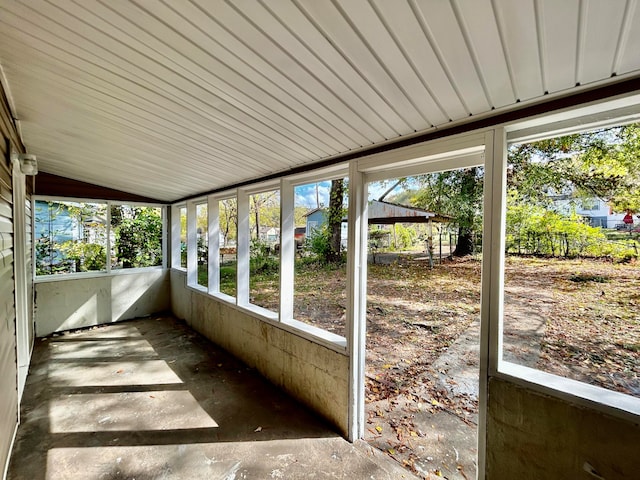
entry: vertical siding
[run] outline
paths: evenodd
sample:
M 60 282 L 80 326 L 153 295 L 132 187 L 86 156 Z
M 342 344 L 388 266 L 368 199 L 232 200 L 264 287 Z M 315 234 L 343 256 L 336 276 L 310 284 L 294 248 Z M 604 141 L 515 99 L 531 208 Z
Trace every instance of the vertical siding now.
M 13 145 L 22 146 L 12 121 L 5 95 L 0 86 L 0 131 L 2 135 L 0 145 L 0 308 L 0 470 L 6 465 L 13 436 L 18 421 L 17 400 L 17 366 L 16 349 L 14 275 L 13 267 L 14 247 L 13 213 L 12 196 L 12 183 L 11 174 L 6 162 L 10 141 Z
M 5 168 L 0 166 L 0 369 L 1 373 L 0 378 L 0 440 L 0 468 L 4 467 L 6 463 L 17 420 L 17 373 L 16 352 L 14 282 L 13 273 L 13 230 L 11 180 L 9 172 Z M 2 151 L 4 159 L 7 152 Z

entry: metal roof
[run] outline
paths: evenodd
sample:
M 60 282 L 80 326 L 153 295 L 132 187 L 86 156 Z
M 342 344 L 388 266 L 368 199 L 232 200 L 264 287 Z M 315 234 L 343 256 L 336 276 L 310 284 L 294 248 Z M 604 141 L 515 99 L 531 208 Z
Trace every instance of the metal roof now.
M 571 93 L 576 87 L 615 80 L 611 76 L 637 76 L 640 70 L 640 9 L 637 0 L 219 0 L 112 1 L 82 0 L 23 1 L 0 0 L 0 59 L 11 102 L 28 151 L 37 155 L 41 171 L 168 201 L 279 172 L 449 124 L 555 94 Z

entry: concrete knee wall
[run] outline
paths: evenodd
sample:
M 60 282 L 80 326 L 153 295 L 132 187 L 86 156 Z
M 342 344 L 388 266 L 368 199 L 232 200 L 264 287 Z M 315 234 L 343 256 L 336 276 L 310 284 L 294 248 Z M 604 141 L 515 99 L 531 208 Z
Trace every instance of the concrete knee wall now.
M 349 364 L 347 355 L 318 344 L 279 326 L 276 322 L 266 321 L 247 311 L 202 292 L 186 287 L 186 273 L 173 270 L 171 274 L 171 291 L 173 312 L 177 317 L 185 320 L 194 329 L 250 366 L 257 369 L 262 375 L 332 423 L 346 437 L 348 428 Z

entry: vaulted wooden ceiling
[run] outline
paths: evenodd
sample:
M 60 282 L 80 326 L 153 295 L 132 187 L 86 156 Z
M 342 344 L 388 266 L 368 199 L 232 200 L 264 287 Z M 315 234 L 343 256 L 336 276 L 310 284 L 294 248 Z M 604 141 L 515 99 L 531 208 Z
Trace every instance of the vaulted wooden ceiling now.
M 513 108 L 520 102 L 530 102 L 640 73 L 640 7 L 637 0 L 163 0 L 78 0 L 26 1 L 0 0 L 0 59 L 5 85 L 28 152 L 35 153 L 43 171 L 167 201 L 261 177 L 364 148 Z

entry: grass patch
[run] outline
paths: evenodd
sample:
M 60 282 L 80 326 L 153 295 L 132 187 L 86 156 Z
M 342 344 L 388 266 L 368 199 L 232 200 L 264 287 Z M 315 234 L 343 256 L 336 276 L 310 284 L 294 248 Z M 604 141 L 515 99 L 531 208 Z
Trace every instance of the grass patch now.
M 610 279 L 607 277 L 600 275 L 582 273 L 580 274 L 574 274 L 570 276 L 569 280 L 578 283 L 590 282 L 601 283 L 608 283 Z

